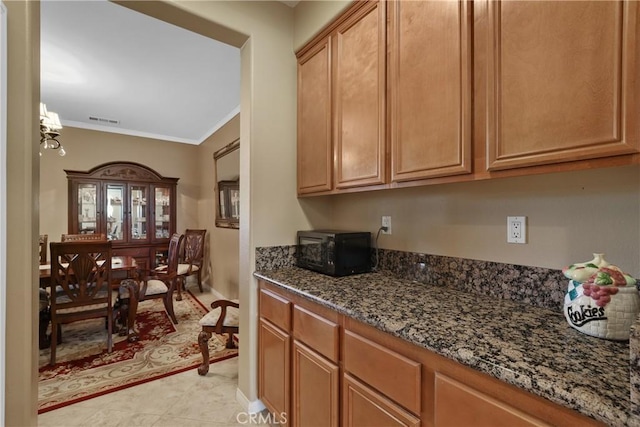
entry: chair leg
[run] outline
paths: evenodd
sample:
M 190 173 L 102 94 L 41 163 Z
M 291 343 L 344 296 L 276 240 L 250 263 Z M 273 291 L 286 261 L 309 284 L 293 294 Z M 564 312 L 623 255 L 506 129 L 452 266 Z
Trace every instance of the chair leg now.
M 112 353 L 113 343 L 113 313 L 110 313 L 112 314 L 108 316 L 107 321 L 107 328 L 108 332 L 107 341 L 107 349 L 108 353 Z
M 50 349 L 50 365 L 55 365 L 56 361 L 56 347 L 57 343 L 58 327 L 59 325 L 52 320 L 54 319 L 51 319 L 51 326 L 52 332 L 51 330 Z
M 229 332 L 227 341 L 226 346 L 227 349 L 232 349 L 236 348 L 236 346 L 233 340 L 233 333 Z
M 201 273 L 202 269 L 198 269 L 197 274 L 198 286 L 201 294 L 202 293 L 203 293 L 202 281 L 201 277 Z
M 198 368 L 198 374 L 202 376 L 207 374 L 209 370 L 209 362 L 210 364 L 209 353 L 208 342 L 212 335 L 211 333 L 206 331 L 203 329 L 199 334 L 198 338 L 198 342 L 199 346 L 202 356 L 202 364 Z
M 182 279 L 183 281 L 183 276 L 180 276 L 175 278 L 177 291 L 178 294 L 176 298 L 176 301 L 181 301 L 182 299 L 182 290 L 183 284 Z
M 165 308 L 171 319 L 174 324 L 178 324 L 178 322 L 174 312 L 172 293 L 167 293 L 163 299 L 163 301 Z
M 44 309 L 39 312 L 39 349 L 44 349 L 50 347 L 49 338 L 47 332 L 49 324 L 49 314 L 48 309 Z
M 139 340 L 139 336 L 135 328 L 135 321 L 137 310 L 139 295 L 139 289 L 138 282 L 126 280 L 122 282 L 119 288 L 120 301 L 122 302 L 120 309 L 120 314 L 121 322 L 126 325 L 119 335 L 124 336 L 126 334 L 128 342 L 135 342 Z

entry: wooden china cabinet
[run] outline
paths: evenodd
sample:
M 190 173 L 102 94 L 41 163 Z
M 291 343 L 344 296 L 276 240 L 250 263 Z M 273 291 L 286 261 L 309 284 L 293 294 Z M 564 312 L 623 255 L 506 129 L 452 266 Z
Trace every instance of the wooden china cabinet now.
M 69 191 L 68 232 L 73 234 L 86 233 L 105 233 L 113 243 L 113 255 L 129 255 L 135 258 L 140 268 L 145 269 L 153 268 L 167 256 L 170 236 L 176 231 L 176 190 L 178 178 L 168 178 L 141 164 L 130 162 L 110 162 L 95 167 L 87 171 L 76 171 L 66 170 Z

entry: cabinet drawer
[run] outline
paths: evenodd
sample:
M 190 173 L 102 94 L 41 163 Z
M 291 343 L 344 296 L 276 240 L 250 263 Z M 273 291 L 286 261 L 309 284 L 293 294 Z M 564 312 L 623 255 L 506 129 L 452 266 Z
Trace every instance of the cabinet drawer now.
M 435 403 L 434 412 L 435 426 L 440 427 L 468 425 L 489 425 L 539 427 L 550 425 L 538 419 L 530 416 L 507 404 L 492 398 L 477 390 L 471 388 L 441 374 L 436 373 L 435 386 Z
M 334 362 L 338 363 L 339 351 L 339 328 L 337 324 L 323 318 L 299 306 L 294 306 L 293 313 L 293 334 L 296 339 L 303 342 L 325 357 Z
M 415 414 L 420 414 L 421 404 L 421 367 L 420 363 L 413 361 L 378 344 L 345 329 L 344 340 L 344 369 L 384 394 Z
M 343 383 L 343 425 L 347 427 L 370 426 L 378 426 L 382 425 L 390 427 L 417 427 L 421 425 L 420 420 L 388 399 L 366 386 L 347 374 L 345 373 Z
M 288 332 L 291 330 L 291 302 L 280 296 L 265 289 L 260 289 L 259 304 L 260 316 L 270 321 L 275 325 Z

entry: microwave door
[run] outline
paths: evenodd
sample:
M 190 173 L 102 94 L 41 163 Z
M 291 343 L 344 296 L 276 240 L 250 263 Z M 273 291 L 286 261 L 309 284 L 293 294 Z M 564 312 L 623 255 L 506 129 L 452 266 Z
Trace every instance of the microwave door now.
M 324 245 L 324 239 L 305 237 L 301 237 L 299 240 L 299 247 L 300 253 L 299 255 L 303 264 L 315 268 L 322 269 L 326 263 L 326 251 L 323 249 Z

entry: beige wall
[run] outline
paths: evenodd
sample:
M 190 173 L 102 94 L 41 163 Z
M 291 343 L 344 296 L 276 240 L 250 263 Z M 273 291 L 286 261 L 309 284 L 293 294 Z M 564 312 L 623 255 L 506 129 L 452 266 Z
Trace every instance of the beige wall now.
M 36 425 L 37 391 L 37 326 L 35 321 L 37 310 L 37 282 L 38 186 L 38 142 L 39 62 L 39 2 L 10 1 L 5 3 L 8 11 L 7 117 L 7 266 L 11 266 L 6 273 L 6 322 L 1 322 L 6 334 L 5 361 L 5 418 L 0 423 L 9 426 L 21 426 Z
M 338 196 L 333 199 L 333 220 L 319 219 L 313 226 L 329 226 L 347 229 L 361 229 L 374 232 L 379 228 L 382 215 L 392 215 L 392 236 L 380 235 L 379 246 L 383 248 L 559 269 L 572 263 L 590 260 L 594 252 L 606 253 L 607 259 L 636 277 L 640 277 L 640 170 L 637 165 L 615 168 L 443 185 Z M 527 216 L 528 244 L 506 244 L 506 217 L 508 216 Z
M 295 21 L 294 24 L 294 36 L 293 45 L 295 50 L 299 49 L 312 38 L 329 22 L 343 10 L 353 2 L 346 0 L 318 1 L 307 1 L 303 0 L 295 7 L 294 12 Z
M 49 241 L 59 241 L 61 234 L 68 232 L 68 183 L 64 169 L 86 171 L 100 164 L 113 161 L 132 161 L 149 167 L 165 177 L 179 177 L 177 188 L 177 232 L 183 232 L 187 228 L 198 228 L 198 201 L 200 197 L 200 179 L 198 171 L 198 146 L 77 128 L 63 127 L 60 139 L 67 153 L 63 158 L 54 151 L 43 151 L 40 161 L 40 233 L 49 235 Z
M 257 398 L 257 295 L 256 282 L 252 275 L 255 263 L 255 246 L 290 244 L 294 241 L 295 230 L 309 227 L 309 223 L 296 198 L 295 138 L 296 134 L 296 61 L 293 51 L 293 10 L 278 2 L 239 2 L 235 1 L 201 2 L 122 2 L 126 6 L 236 46 L 241 47 L 241 106 L 240 129 L 241 196 L 239 297 L 241 306 L 242 350 L 239 357 L 239 391 L 253 404 Z
M 237 115 L 214 134 L 202 143 L 198 149 L 200 180 L 200 193 L 198 215 L 200 219 L 198 228 L 208 229 L 208 242 L 205 253 L 205 259 L 209 260 L 204 276 L 215 291 L 230 299 L 238 299 L 239 291 L 239 229 L 215 228 L 215 206 L 217 202 L 214 190 L 216 175 L 215 164 L 213 155 L 216 151 L 239 138 L 240 132 L 240 116 Z

